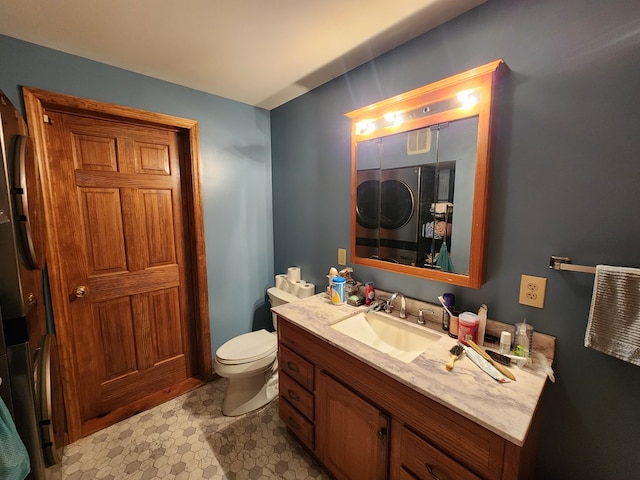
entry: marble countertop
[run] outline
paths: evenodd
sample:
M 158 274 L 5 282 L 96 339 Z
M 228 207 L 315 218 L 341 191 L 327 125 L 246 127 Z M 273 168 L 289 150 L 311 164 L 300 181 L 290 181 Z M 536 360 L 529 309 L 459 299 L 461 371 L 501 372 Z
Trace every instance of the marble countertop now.
M 440 339 L 414 360 L 407 364 L 360 342 L 332 328 L 336 322 L 367 308 L 347 305 L 333 305 L 325 292 L 301 300 L 276 307 L 272 310 L 305 330 L 431 399 L 484 427 L 518 446 L 523 445 L 535 411 L 547 380 L 546 374 L 532 366 L 520 367 L 510 366 L 517 380 L 506 383 L 499 383 L 481 370 L 464 355 L 457 360 L 453 371 L 446 371 L 445 364 L 450 357 L 449 350 L 457 342 L 441 330 L 436 322 L 431 322 L 432 329 L 442 335 Z M 410 315 L 409 320 L 415 322 L 415 318 Z

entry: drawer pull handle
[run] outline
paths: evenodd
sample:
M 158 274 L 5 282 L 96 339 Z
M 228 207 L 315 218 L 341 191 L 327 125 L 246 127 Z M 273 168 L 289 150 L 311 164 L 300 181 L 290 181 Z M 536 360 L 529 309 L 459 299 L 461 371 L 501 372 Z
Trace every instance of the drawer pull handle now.
M 440 480 L 438 476 L 436 475 L 432 466 L 427 463 L 425 463 L 425 465 L 429 473 L 432 477 L 435 480 Z
M 298 366 L 296 364 L 289 361 L 288 363 L 287 361 L 287 367 L 290 371 L 298 373 L 300 372 L 300 370 Z
M 294 429 L 299 431 L 301 428 L 301 426 L 297 423 L 293 417 L 289 416 L 288 421 L 289 419 L 289 426 Z
M 289 398 L 295 401 L 300 401 L 300 398 L 296 392 L 291 390 L 292 389 L 288 389 L 288 394 Z

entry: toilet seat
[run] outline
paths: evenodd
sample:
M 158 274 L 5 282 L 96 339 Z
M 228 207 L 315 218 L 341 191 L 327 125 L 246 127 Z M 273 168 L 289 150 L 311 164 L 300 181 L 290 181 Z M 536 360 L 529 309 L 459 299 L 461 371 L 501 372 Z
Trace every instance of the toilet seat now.
M 217 349 L 216 354 L 216 361 L 225 365 L 239 365 L 254 362 L 269 356 L 275 353 L 277 349 L 277 337 L 263 328 L 262 330 L 247 333 L 231 339 Z

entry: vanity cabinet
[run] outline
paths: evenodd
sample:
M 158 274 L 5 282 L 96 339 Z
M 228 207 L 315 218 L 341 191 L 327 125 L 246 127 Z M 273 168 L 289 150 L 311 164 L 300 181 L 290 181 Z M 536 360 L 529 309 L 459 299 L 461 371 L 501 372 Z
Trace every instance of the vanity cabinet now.
M 278 330 L 280 365 L 280 416 L 290 432 L 304 444 L 333 476 L 339 479 L 465 479 L 510 480 L 532 478 L 538 422 L 535 417 L 524 447 L 518 446 L 407 386 L 283 317 L 278 316 Z
M 328 470 L 339 480 L 352 480 L 357 478 L 383 480 L 387 478 L 388 452 L 388 435 L 390 423 L 389 416 L 372 404 L 334 379 L 323 371 L 318 376 L 316 429 L 317 435 L 317 453 Z

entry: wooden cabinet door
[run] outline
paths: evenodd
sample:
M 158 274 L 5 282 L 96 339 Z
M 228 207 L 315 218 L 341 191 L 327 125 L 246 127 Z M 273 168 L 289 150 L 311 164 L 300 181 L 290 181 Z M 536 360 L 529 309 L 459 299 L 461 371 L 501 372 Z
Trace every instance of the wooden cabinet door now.
M 321 460 L 330 472 L 338 479 L 359 480 L 386 479 L 388 472 L 388 443 L 389 417 L 371 404 L 323 372 L 318 377 L 316 396 L 316 415 L 317 449 Z
M 168 128 L 139 126 L 47 110 L 49 122 L 45 130 L 49 157 L 54 164 L 50 169 L 54 202 L 52 224 L 58 239 L 61 275 L 68 290 L 69 313 L 73 340 L 74 363 L 78 387 L 83 435 L 97 429 L 87 424 L 164 389 L 169 389 L 189 378 L 193 367 L 189 352 L 190 290 L 187 286 L 179 159 L 180 145 L 177 133 Z

